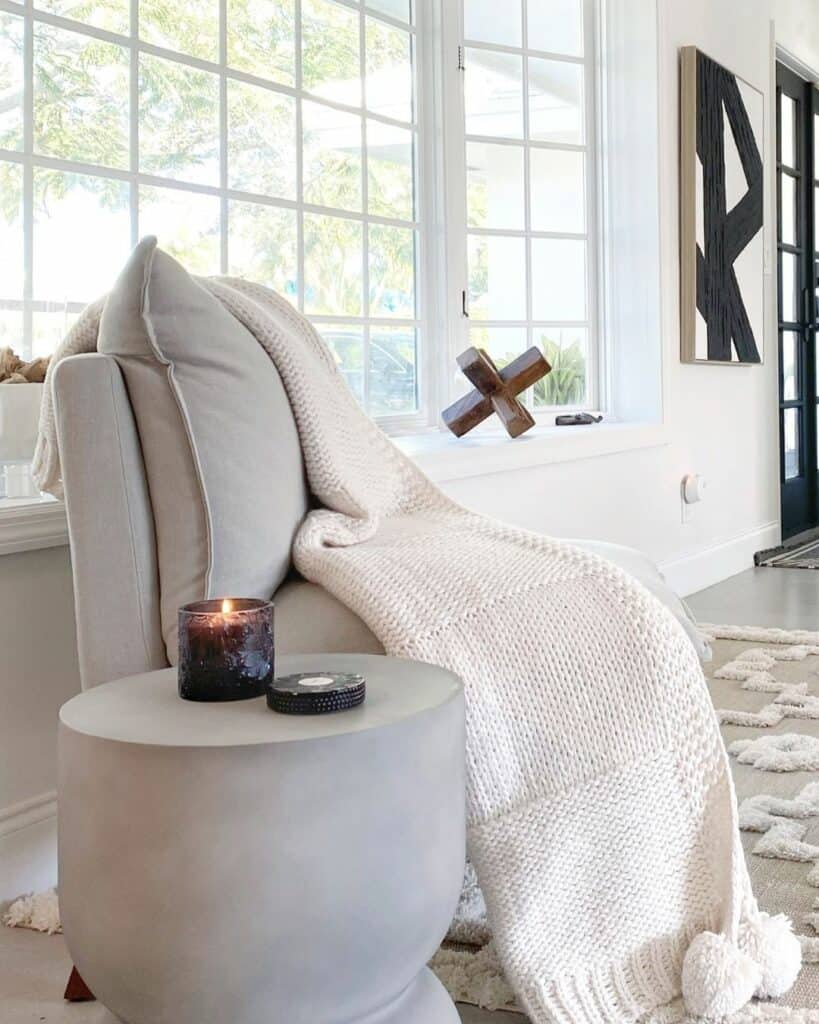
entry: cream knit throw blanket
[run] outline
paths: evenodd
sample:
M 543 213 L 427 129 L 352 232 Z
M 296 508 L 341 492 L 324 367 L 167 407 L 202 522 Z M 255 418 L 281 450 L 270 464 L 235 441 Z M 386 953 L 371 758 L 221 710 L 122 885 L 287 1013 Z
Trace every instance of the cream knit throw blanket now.
M 735 801 L 725 754 L 697 656 L 678 623 L 648 592 L 619 569 L 590 553 L 470 512 L 447 499 L 360 410 L 317 332 L 287 302 L 264 288 L 232 279 L 199 280 L 256 336 L 279 370 L 295 414 L 311 490 L 323 507 L 307 516 L 294 545 L 294 564 L 306 578 L 320 584 L 362 617 L 391 655 L 440 664 L 460 675 L 466 688 L 468 849 L 482 887 L 500 959 L 520 1000 L 536 1024 L 616 1024 L 634 1020 L 683 992 L 691 1012 L 719 1017 L 757 996 L 778 995 L 791 985 L 799 969 L 799 948 L 786 919 L 761 916 L 751 895 L 736 825 Z M 41 488 L 59 490 L 59 467 L 51 405 L 45 402 L 35 468 Z M 94 349 L 101 302 L 81 316 L 56 357 Z

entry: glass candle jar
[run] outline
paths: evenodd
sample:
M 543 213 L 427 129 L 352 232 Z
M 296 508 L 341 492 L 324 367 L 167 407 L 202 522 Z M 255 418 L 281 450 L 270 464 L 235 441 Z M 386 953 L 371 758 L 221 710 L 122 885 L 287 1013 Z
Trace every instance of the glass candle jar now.
M 178 620 L 179 659 L 178 664 L 178 691 L 183 699 L 198 701 L 231 701 L 261 696 L 275 675 L 274 664 L 273 603 L 265 600 L 238 598 L 226 598 L 194 602 L 180 608 Z

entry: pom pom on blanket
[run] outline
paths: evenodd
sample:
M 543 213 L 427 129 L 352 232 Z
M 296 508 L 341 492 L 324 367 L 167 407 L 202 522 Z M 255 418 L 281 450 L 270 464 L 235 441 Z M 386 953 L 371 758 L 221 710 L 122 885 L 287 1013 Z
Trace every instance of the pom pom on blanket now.
M 772 916 L 761 912 L 755 920 L 743 922 L 740 931 L 740 946 L 758 965 L 761 971 L 761 980 L 754 995 L 763 999 L 777 998 L 788 992 L 795 982 L 802 965 L 802 952 L 799 940 L 793 933 L 791 921 L 783 914 Z
M 685 955 L 682 974 L 682 992 L 688 1012 L 696 1016 L 719 1019 L 737 1011 L 749 1002 L 761 984 L 762 971 L 759 965 L 748 955 L 740 950 L 720 933 L 704 932 L 695 937 Z

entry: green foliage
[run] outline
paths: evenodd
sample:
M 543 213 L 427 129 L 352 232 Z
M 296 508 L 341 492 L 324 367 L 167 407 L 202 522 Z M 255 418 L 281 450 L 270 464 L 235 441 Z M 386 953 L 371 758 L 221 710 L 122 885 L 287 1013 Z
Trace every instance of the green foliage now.
M 584 352 L 577 338 L 567 345 L 544 336 L 542 340 L 542 347 L 546 358 L 552 366 L 552 371 L 534 385 L 535 406 L 552 406 L 581 405 L 585 398 L 586 362 Z
M 219 151 L 218 132 L 219 88 L 217 75 L 152 56 L 141 54 L 139 76 L 140 167 L 144 172 L 217 185 L 219 178 Z
M 207 60 L 214 61 L 218 59 L 218 0 L 185 0 L 181 3 L 177 0 L 140 0 L 139 9 L 140 36 L 151 43 Z
M 302 4 L 302 79 L 304 88 L 319 95 L 327 95 L 335 83 L 353 81 L 360 76 L 360 48 L 358 16 L 354 11 L 326 0 L 305 0 Z M 344 101 L 355 104 L 361 97 L 345 96 Z M 331 98 L 343 98 L 336 95 Z
M 129 158 L 128 107 L 128 54 L 124 48 L 97 39 L 39 24 L 35 27 L 34 46 L 35 73 L 34 84 L 33 138 L 36 153 L 127 170 Z
M 295 84 L 295 12 L 292 0 L 227 0 L 228 37 L 227 41 L 228 61 L 234 68 L 287 85 Z
M 72 195 L 91 194 L 104 211 L 129 209 L 131 184 L 105 176 L 107 169 L 130 170 L 130 48 L 34 21 L 34 153 L 99 167 L 98 176 L 34 167 L 34 224 L 49 221 Z M 296 195 L 296 99 L 228 78 L 228 187 L 274 199 L 296 200 L 362 212 L 361 117 L 340 112 L 345 131 L 339 133 L 327 107 L 311 125 L 309 99 L 304 102 L 303 197 Z M 139 171 L 177 180 L 219 185 L 219 75 L 150 54 L 139 54 Z M 305 300 L 308 312 L 363 316 L 363 227 L 360 222 L 309 213 L 304 216 Z M 361 69 L 358 13 L 327 0 L 302 0 L 302 77 L 305 90 L 355 105 Z M 228 209 L 230 271 L 264 281 L 294 299 L 297 288 L 297 216 L 293 210 L 230 200 Z M 229 65 L 275 83 L 295 86 L 295 0 L 227 0 L 227 53 Z M 141 184 L 139 190 L 140 230 L 159 233 L 161 244 L 194 271 L 210 272 L 220 253 L 217 198 Z M 369 212 L 392 218 L 413 219 L 413 131 L 370 120 Z M 214 61 L 218 51 L 218 0 L 139 0 L 140 37 L 150 43 Z M 414 231 L 371 224 L 368 258 L 371 309 L 385 315 L 414 316 Z M 365 25 L 366 72 L 380 88 L 372 88 L 371 109 L 410 119 L 412 92 L 409 35 L 368 16 Z M 23 18 L 0 11 L 0 148 L 22 149 Z M 37 8 L 124 35 L 129 31 L 129 0 L 37 0 Z M 13 244 L 21 230 L 22 176 L 20 166 L 0 160 L 0 232 L 10 224 Z M 415 363 L 413 331 L 391 339 L 394 352 Z
M 397 315 L 409 318 L 415 316 L 414 301 L 414 232 L 408 229 L 372 224 L 369 229 L 370 241 L 369 266 L 370 288 L 370 309 L 374 316 Z

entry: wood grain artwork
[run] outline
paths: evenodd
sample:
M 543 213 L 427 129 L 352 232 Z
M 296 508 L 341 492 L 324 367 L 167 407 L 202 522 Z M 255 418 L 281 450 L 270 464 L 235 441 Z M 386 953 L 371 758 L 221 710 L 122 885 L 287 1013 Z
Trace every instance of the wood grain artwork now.
M 445 424 L 457 436 L 462 436 L 494 413 L 498 415 L 510 437 L 517 437 L 536 424 L 534 418 L 517 396 L 551 371 L 551 366 L 537 347 L 532 347 L 502 369 L 498 369 L 484 349 L 470 347 L 457 357 L 458 366 L 474 387 L 472 391 L 444 410 L 442 417 Z

